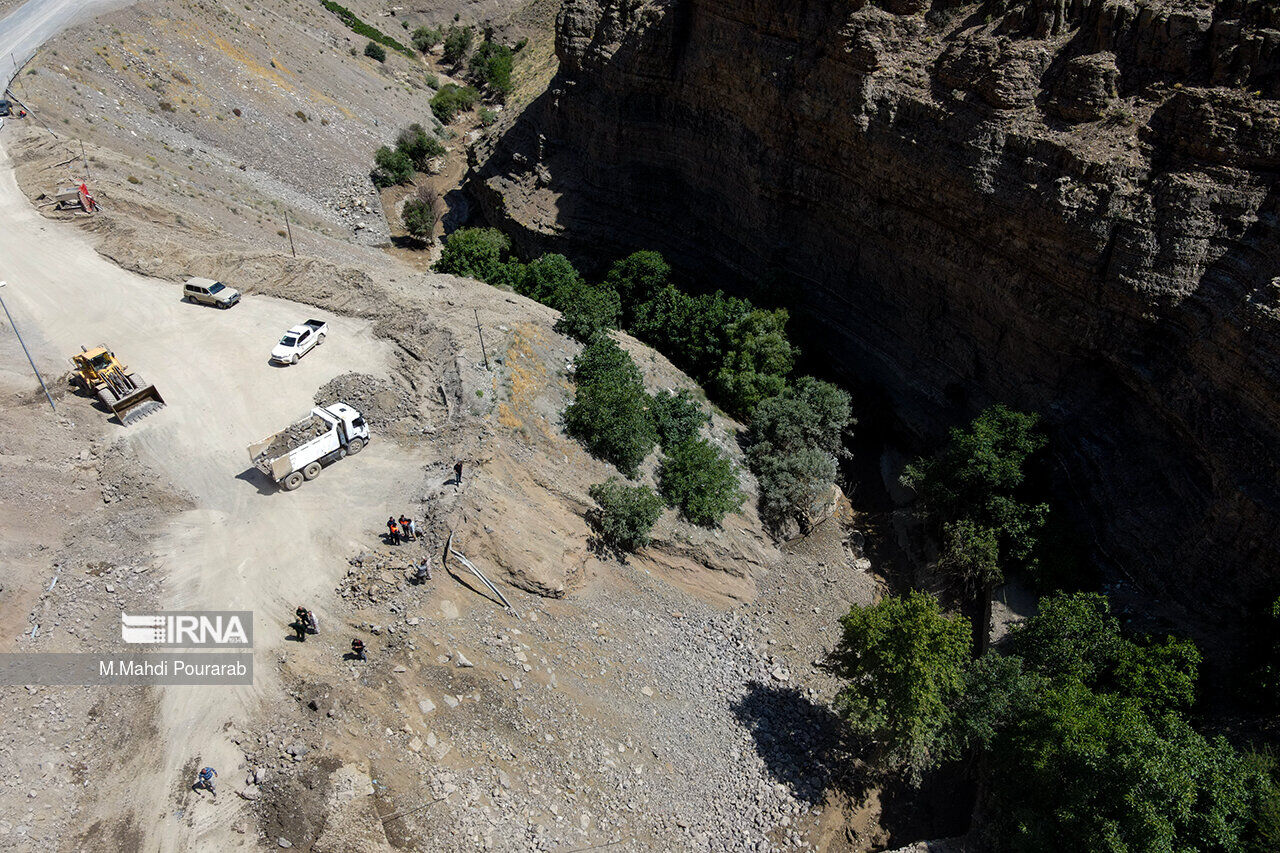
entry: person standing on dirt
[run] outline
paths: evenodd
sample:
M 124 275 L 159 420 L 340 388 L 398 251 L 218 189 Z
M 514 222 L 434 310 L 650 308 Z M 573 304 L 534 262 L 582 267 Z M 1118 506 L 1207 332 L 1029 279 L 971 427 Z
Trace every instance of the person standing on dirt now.
M 403 515 L 398 519 L 401 530 L 401 537 L 402 541 L 408 542 L 413 540 L 411 525 L 411 520 Z
M 391 544 L 395 545 L 399 544 L 400 538 L 398 525 L 396 520 L 393 516 L 388 519 L 387 525 L 391 542 Z
M 367 661 L 365 645 L 362 640 L 356 638 L 351 641 L 351 651 L 355 658 L 362 661 Z
M 217 772 L 214 768 L 206 766 L 199 771 L 198 778 L 195 787 L 198 789 L 202 787 L 206 789 L 216 798 L 216 792 L 213 779 L 217 776 Z
M 463 466 L 463 461 L 457 461 L 454 467 L 455 477 L 455 486 L 460 486 L 462 482 Z
M 416 565 L 413 582 L 419 585 L 431 580 L 430 556 L 428 554 L 423 560 Z
M 296 609 L 296 620 L 293 625 L 298 642 L 305 642 L 306 636 L 313 618 L 309 610 L 304 607 L 300 606 Z
M 409 531 L 411 540 L 415 541 L 421 538 L 421 533 L 419 527 L 414 519 L 409 519 Z

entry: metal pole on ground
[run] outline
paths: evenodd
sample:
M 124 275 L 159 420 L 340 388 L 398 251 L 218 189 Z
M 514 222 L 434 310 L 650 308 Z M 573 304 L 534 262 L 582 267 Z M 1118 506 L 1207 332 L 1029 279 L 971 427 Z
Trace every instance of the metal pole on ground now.
M 286 227 L 291 249 L 291 253 L 294 258 L 296 258 L 296 251 L 294 247 L 294 242 L 292 237 L 291 228 L 289 217 L 287 211 L 285 214 Z
M 35 365 L 32 357 L 24 342 L 1 295 L 0 297 L 0 306 L 4 311 L 24 351 L 45 395 L 52 409 L 56 412 L 56 407 L 46 386 L 38 370 Z M 0 280 L 0 288 L 7 286 L 7 281 Z
M 487 353 L 483 339 L 483 335 L 478 315 L 478 309 L 473 309 L 476 321 L 477 329 L 481 346 L 485 369 L 489 370 L 489 364 L 487 358 Z

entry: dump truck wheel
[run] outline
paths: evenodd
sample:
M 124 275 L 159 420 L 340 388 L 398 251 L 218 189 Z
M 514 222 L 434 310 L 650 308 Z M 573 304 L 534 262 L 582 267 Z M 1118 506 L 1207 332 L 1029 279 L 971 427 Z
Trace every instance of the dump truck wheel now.
M 283 489 L 289 491 L 297 489 L 305 480 L 303 472 L 295 471 L 290 474 L 280 482 Z
M 318 462 L 313 462 L 304 467 L 302 473 L 304 478 L 309 481 L 314 479 L 318 476 L 322 469 L 322 465 Z
M 353 438 L 349 443 L 347 449 L 348 455 L 353 455 L 359 453 L 363 448 L 365 444 L 364 440 L 360 438 Z

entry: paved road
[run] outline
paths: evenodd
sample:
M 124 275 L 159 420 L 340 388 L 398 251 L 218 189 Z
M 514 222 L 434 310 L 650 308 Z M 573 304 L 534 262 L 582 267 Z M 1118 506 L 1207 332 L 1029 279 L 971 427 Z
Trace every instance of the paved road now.
M 415 471 L 389 442 L 375 441 L 358 457 L 336 463 L 296 492 L 283 494 L 265 484 L 249 464 L 246 445 L 304 415 L 318 386 L 349 369 L 383 376 L 389 369 L 389 347 L 362 321 L 330 316 L 328 341 L 292 368 L 271 367 L 266 359 L 281 330 L 313 314 L 315 309 L 282 300 L 251 295 L 227 312 L 182 302 L 180 286 L 128 273 L 101 258 L 74 224 L 46 220 L 35 213 L 16 183 L 0 129 L 0 278 L 9 281 L 2 293 L 42 372 L 50 379 L 66 373 L 68 356 L 82 346 L 105 342 L 160 390 L 169 406 L 128 428 L 107 424 L 108 435 L 128 442 L 143 460 L 193 497 L 197 505 L 158 531 L 153 548 L 165 565 L 164 609 L 255 610 L 257 684 L 251 689 L 167 688 L 160 690 L 155 743 L 133 744 L 132 755 L 121 755 L 120 805 L 132 809 L 146 837 L 144 850 L 230 849 L 257 841 L 230 831 L 239 807 L 233 797 L 215 807 L 196 802 L 185 820 L 159 815 L 171 792 L 183 791 L 182 767 L 196 761 L 233 770 L 242 757 L 225 730 L 261 708 L 262 699 L 280 698 L 273 665 L 286 624 L 296 604 L 323 601 L 346 568 L 344 557 L 375 533 L 382 518 L 406 508 Z M 45 39 L 86 14 L 122 4 L 117 0 L 33 0 L 0 22 L 0 50 L 14 51 L 19 63 Z M 0 370 L 36 385 L 7 324 L 0 324 Z M 70 397 L 58 414 L 78 420 L 107 418 L 83 401 Z M 121 810 L 82 820 L 121 818 Z

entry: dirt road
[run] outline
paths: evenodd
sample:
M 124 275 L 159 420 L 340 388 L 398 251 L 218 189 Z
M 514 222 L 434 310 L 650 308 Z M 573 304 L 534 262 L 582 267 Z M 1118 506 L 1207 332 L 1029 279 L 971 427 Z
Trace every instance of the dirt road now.
M 135 0 L 30 0 L 0 19 L 0 55 L 6 59 L 0 66 L 0 80 L 7 86 L 15 70 L 23 65 L 43 43 L 67 27 L 107 11 L 129 5 Z
M 183 768 L 193 761 L 225 768 L 230 778 L 240 757 L 227 732 L 274 688 L 274 659 L 292 608 L 329 589 L 346 566 L 332 555 L 348 553 L 375 531 L 381 518 L 405 505 L 413 472 L 388 443 L 375 440 L 361 457 L 337 463 L 295 493 L 280 493 L 251 469 L 245 446 L 308 411 L 315 389 L 339 373 L 355 370 L 381 375 L 388 370 L 388 345 L 375 339 L 366 323 L 331 316 L 327 343 L 292 368 L 271 367 L 266 357 L 283 329 L 314 313 L 314 309 L 276 299 L 249 296 L 229 312 L 182 303 L 179 286 L 128 274 L 99 257 L 74 227 L 44 221 L 30 207 L 14 181 L 8 155 L 0 149 L 0 278 L 8 281 L 3 294 L 47 382 L 65 373 L 67 357 L 81 346 L 105 342 L 160 390 L 169 404 L 164 410 L 118 432 L 147 463 L 191 495 L 198 507 L 176 519 L 155 547 L 167 574 L 165 606 L 172 609 L 248 609 L 256 612 L 256 686 L 236 691 L 224 688 L 168 688 L 160 692 L 156 741 L 119 760 L 132 789 L 128 798 L 146 832 L 145 850 L 224 849 L 253 842 L 229 830 L 238 813 L 235 799 L 194 804 L 180 820 L 164 804 L 184 787 Z M 76 3 L 47 3 L 39 17 L 23 18 L 22 41 L 0 36 L 0 42 L 21 46 L 52 33 Z M 25 365 L 8 364 L 5 371 L 19 373 Z

